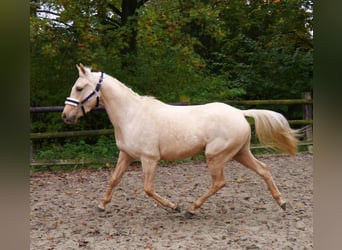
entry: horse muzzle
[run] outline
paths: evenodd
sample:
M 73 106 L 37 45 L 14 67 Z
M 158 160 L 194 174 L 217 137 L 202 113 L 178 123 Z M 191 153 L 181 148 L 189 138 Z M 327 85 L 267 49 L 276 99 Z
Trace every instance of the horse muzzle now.
M 77 122 L 77 117 L 74 115 L 68 116 L 64 111 L 62 114 L 62 119 L 63 119 L 65 123 L 69 124 L 73 124 Z

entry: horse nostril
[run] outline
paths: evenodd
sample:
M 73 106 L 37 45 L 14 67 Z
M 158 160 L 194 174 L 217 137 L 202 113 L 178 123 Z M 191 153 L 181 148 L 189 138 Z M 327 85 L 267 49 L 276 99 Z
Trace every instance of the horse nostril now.
M 75 123 L 77 119 L 75 115 L 71 116 L 69 116 L 64 113 L 63 112 L 61 116 L 65 123 L 72 124 L 70 123 Z

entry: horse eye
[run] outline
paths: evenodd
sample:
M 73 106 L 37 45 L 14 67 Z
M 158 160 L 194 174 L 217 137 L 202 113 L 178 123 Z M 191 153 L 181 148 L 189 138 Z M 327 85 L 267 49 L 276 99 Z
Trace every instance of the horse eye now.
M 80 92 L 84 89 L 82 87 L 76 87 L 76 91 Z

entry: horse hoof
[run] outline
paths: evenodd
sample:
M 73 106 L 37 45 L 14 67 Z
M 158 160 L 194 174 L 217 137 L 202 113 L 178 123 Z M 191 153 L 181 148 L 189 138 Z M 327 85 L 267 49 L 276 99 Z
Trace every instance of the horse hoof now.
M 285 212 L 286 210 L 286 202 L 285 202 L 281 204 L 280 206 Z
M 172 210 L 175 212 L 180 213 L 181 212 L 181 208 L 178 204 L 175 209 Z
M 193 218 L 195 214 L 188 211 L 186 211 L 184 215 L 185 218 L 188 219 L 192 219 Z
M 104 208 L 96 207 L 95 211 L 98 212 L 102 213 L 103 212 L 106 210 Z

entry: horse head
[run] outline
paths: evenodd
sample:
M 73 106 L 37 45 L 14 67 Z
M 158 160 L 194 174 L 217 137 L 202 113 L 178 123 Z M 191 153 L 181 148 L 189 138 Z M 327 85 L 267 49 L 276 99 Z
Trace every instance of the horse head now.
M 78 119 L 84 115 L 95 107 L 99 105 L 99 98 L 100 94 L 99 92 L 103 79 L 103 73 L 97 73 L 93 72 L 88 68 L 81 64 L 76 66 L 79 72 L 79 76 L 71 90 L 70 96 L 66 100 L 64 109 L 62 115 L 63 120 L 67 123 L 76 123 Z M 100 74 L 100 77 L 97 75 Z

